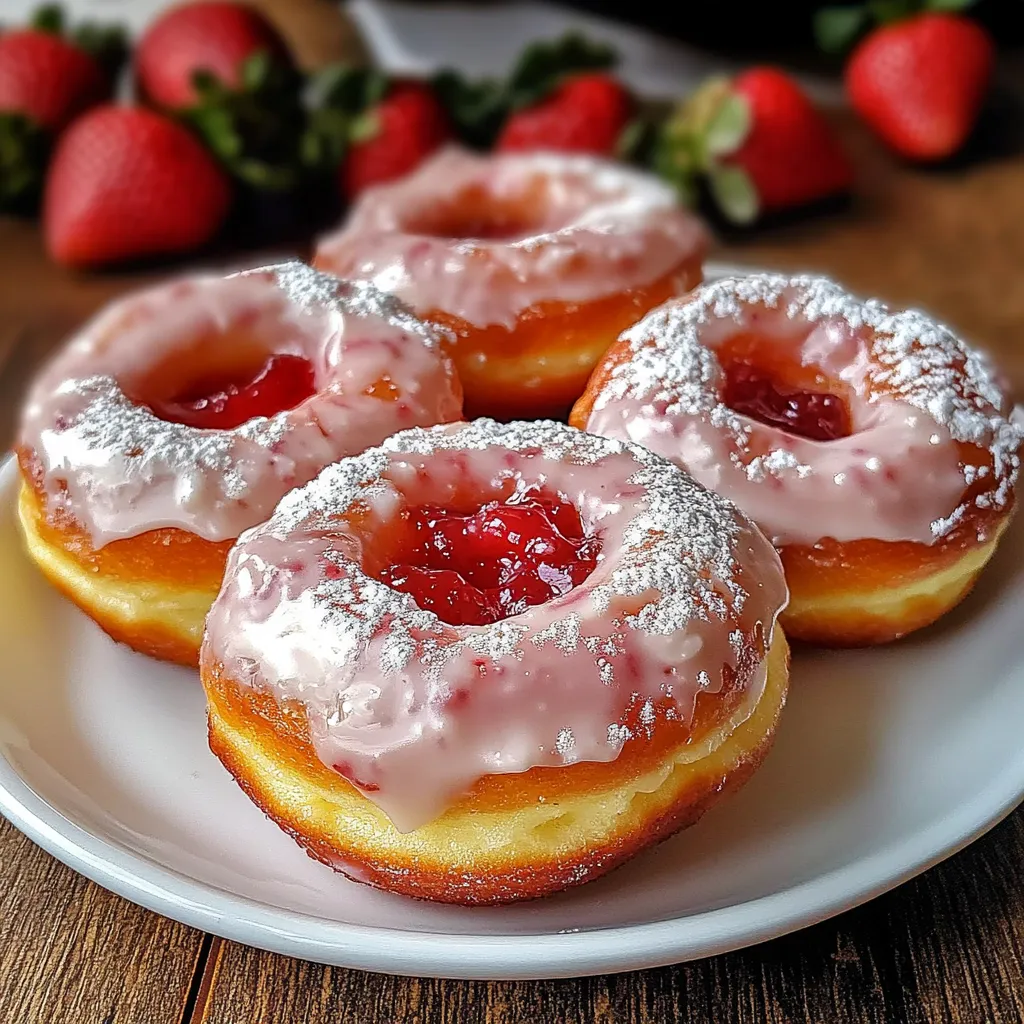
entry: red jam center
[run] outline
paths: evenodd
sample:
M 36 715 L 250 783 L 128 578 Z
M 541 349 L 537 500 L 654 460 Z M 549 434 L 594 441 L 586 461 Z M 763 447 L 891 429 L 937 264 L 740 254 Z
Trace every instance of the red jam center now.
M 211 376 L 197 381 L 173 398 L 151 403 L 152 411 L 162 419 L 204 429 L 232 429 L 253 418 L 273 415 L 280 411 L 293 408 L 315 392 L 313 365 L 303 357 L 286 354 L 273 354 L 252 374 Z
M 523 612 L 526 608 L 565 594 L 586 579 L 596 565 L 598 545 L 595 539 L 586 537 L 576 508 L 561 499 L 531 496 L 515 503 L 491 502 L 468 516 L 429 506 L 414 508 L 403 514 L 409 526 L 409 539 L 396 562 L 381 573 L 381 580 L 398 590 L 412 595 L 420 606 L 452 625 L 483 625 Z
M 849 436 L 852 432 L 849 411 L 841 396 L 790 387 L 778 381 L 749 363 L 737 362 L 727 367 L 723 401 L 733 410 L 767 425 L 780 428 L 791 434 L 817 441 L 829 441 Z

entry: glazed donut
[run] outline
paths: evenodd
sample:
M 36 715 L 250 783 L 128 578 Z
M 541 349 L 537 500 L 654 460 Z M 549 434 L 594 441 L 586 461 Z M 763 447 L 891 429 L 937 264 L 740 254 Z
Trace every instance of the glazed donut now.
M 743 514 L 672 465 L 640 447 L 594 437 L 553 422 L 478 422 L 406 431 L 359 456 L 338 462 L 282 501 L 268 522 L 245 533 L 230 556 L 223 586 L 210 614 L 201 659 L 212 749 L 252 799 L 314 857 L 355 879 L 404 894 L 455 903 L 498 903 L 544 895 L 594 878 L 695 819 L 717 798 L 746 779 L 766 754 L 786 692 L 789 652 L 775 619 L 787 596 L 777 552 Z
M 314 263 L 339 276 L 368 279 L 407 302 L 419 315 L 446 327 L 466 396 L 466 415 L 502 418 L 565 416 L 602 353 L 623 329 L 670 296 L 680 294 L 700 282 L 706 235 L 696 219 L 680 207 L 673 191 L 658 180 L 622 166 L 583 156 L 547 154 L 506 154 L 482 156 L 448 148 L 402 181 L 367 191 L 341 230 L 320 242 Z
M 572 424 L 603 435 L 638 442 L 669 458 L 743 509 L 778 546 L 792 597 L 782 621 L 789 636 L 823 644 L 864 645 L 889 641 L 931 623 L 964 597 L 993 553 L 1013 507 L 1022 433 L 989 363 L 946 328 L 917 311 L 894 312 L 876 300 L 860 301 L 826 278 L 767 275 L 722 278 L 656 310 L 624 334 L 607 353 L 570 417 Z
M 29 552 L 49 579 L 115 638 L 147 655 L 196 665 L 205 615 L 220 585 L 228 549 L 241 531 L 267 517 L 283 494 L 312 478 L 324 465 L 376 443 L 400 428 L 459 419 L 460 393 L 454 371 L 432 331 L 370 285 L 343 283 L 297 263 L 221 277 L 192 277 L 131 296 L 101 312 L 44 370 L 31 392 L 22 420 L 18 450 L 22 482 L 20 518 Z

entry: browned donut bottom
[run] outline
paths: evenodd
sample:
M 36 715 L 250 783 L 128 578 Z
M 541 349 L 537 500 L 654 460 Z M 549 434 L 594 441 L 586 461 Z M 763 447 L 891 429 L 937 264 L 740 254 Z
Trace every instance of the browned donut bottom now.
M 205 617 L 219 589 L 231 541 L 212 542 L 180 529 L 159 529 L 94 548 L 84 530 L 64 513 L 48 514 L 44 496 L 31 475 L 31 460 L 21 453 L 22 468 L 19 518 L 27 551 L 50 582 L 116 640 L 143 654 L 192 667 L 197 665 Z
M 436 820 L 409 833 L 399 833 L 377 806 L 319 760 L 309 740 L 304 709 L 298 704 L 279 704 L 273 696 L 238 683 L 217 662 L 200 666 L 208 701 L 210 746 L 250 798 L 316 859 L 358 881 L 405 895 L 458 904 L 495 904 L 543 896 L 594 879 L 696 820 L 718 799 L 743 785 L 767 754 L 785 698 L 788 679 L 788 644 L 777 627 L 767 659 L 767 680 L 753 707 L 741 705 L 727 720 L 709 714 L 707 727 L 690 729 L 683 743 L 667 729 L 629 740 L 617 760 L 608 764 L 582 763 L 560 768 L 536 768 L 518 775 L 486 776 Z

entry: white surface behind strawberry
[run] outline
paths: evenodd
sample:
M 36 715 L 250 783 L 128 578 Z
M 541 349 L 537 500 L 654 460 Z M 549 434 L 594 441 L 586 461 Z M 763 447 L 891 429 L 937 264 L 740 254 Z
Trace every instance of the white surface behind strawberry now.
M 492 74 L 509 66 L 526 45 L 536 40 L 556 38 L 573 29 L 614 45 L 622 57 L 618 73 L 629 85 L 642 94 L 657 97 L 677 97 L 695 87 L 710 74 L 737 72 L 741 67 L 687 45 L 632 26 L 554 4 L 529 0 L 486 6 L 464 3 L 448 3 L 438 6 L 404 3 L 399 0 L 350 0 L 344 6 L 360 28 L 373 56 L 387 71 L 425 73 L 449 66 L 469 74 Z M 84 18 L 121 22 L 134 37 L 156 14 L 172 4 L 166 0 L 67 0 L 62 4 L 73 20 Z M 806 75 L 798 79 L 812 97 L 823 102 L 839 101 L 842 89 L 834 82 Z M 23 21 L 39 6 L 40 0 L 0 0 L 0 19 L 9 23 Z
M 425 74 L 447 66 L 472 75 L 490 75 L 509 67 L 525 46 L 539 39 L 552 39 L 574 30 L 614 46 L 620 56 L 618 75 L 636 91 L 646 96 L 675 98 L 691 90 L 711 74 L 734 73 L 743 66 L 633 26 L 558 5 L 530 0 L 490 5 L 452 3 L 436 6 L 401 2 L 397 0 L 352 0 L 345 6 L 362 31 L 371 53 L 387 71 Z M 839 85 L 820 78 L 799 77 L 802 86 L 818 101 L 838 102 L 842 94 Z

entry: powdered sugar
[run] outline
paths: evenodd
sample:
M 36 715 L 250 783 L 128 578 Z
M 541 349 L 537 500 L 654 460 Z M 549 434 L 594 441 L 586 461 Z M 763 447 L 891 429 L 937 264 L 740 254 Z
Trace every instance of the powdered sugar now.
M 39 377 L 26 407 L 20 441 L 40 464 L 47 501 L 65 509 L 89 532 L 95 546 L 162 527 L 179 527 L 211 540 L 229 539 L 268 514 L 282 494 L 313 476 L 323 465 L 378 441 L 401 426 L 455 419 L 461 413 L 449 364 L 434 333 L 416 320 L 399 302 L 364 283 L 342 282 L 297 263 L 250 271 L 227 278 L 203 277 L 180 280 L 127 298 L 108 308 L 83 330 Z M 232 430 L 205 430 L 162 420 L 133 395 L 154 386 L 148 378 L 178 374 L 185 383 L 192 366 L 208 358 L 219 337 L 224 345 L 248 344 L 261 351 L 292 352 L 310 360 L 319 392 L 293 409 L 248 421 Z M 386 374 L 402 400 L 383 402 L 366 391 Z
M 483 774 L 568 762 L 559 736 L 572 735 L 571 760 L 612 760 L 621 749 L 619 719 L 634 700 L 665 699 L 666 667 L 671 665 L 673 714 L 685 720 L 692 712 L 700 673 L 719 680 L 724 663 L 755 680 L 748 642 L 738 651 L 729 634 L 751 635 L 757 622 L 769 632 L 786 597 L 780 564 L 770 546 L 730 505 L 645 449 L 587 435 L 552 422 L 505 424 L 484 420 L 467 425 L 403 432 L 364 454 L 329 467 L 310 484 L 286 497 L 267 523 L 243 534 L 230 560 L 224 587 L 210 615 L 204 658 L 223 662 L 234 679 L 236 664 L 259 663 L 259 685 L 306 704 L 313 741 L 326 764 L 353 764 L 359 778 L 379 787 L 368 793 L 401 828 L 416 826 Z M 388 535 L 387 522 L 404 503 L 442 505 L 469 482 L 482 501 L 529 486 L 547 487 L 577 507 L 586 532 L 601 539 L 599 564 L 585 584 L 554 600 L 488 626 L 449 626 L 362 570 L 368 545 Z M 358 508 L 358 528 L 345 518 Z
M 587 429 L 640 441 L 688 466 L 702 481 L 734 498 L 780 541 L 812 542 L 824 535 L 846 540 L 869 536 L 930 542 L 945 535 L 961 520 L 965 489 L 982 477 L 959 457 L 954 441 L 980 446 L 990 461 L 986 490 L 976 498 L 981 507 L 1004 508 L 1010 503 L 1019 466 L 1022 429 L 1009 420 L 1008 405 L 990 363 L 945 327 L 917 310 L 894 312 L 876 300 L 860 301 L 826 278 L 764 274 L 710 281 L 685 299 L 670 301 L 622 335 L 633 356 L 618 365 L 596 400 Z M 733 412 L 721 402 L 722 370 L 714 353 L 718 345 L 740 331 L 762 333 L 771 343 L 792 352 L 795 360 L 818 367 L 853 389 L 854 435 L 826 443 L 797 438 Z M 780 482 L 782 489 L 752 491 L 747 484 L 763 485 L 767 479 Z M 709 459 L 708 444 L 718 453 Z M 822 514 L 807 515 L 816 506 Z

